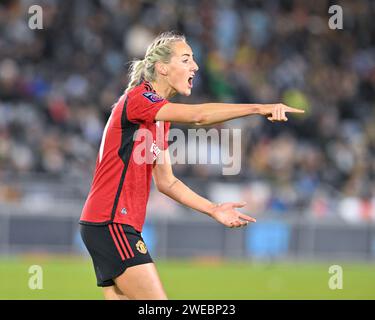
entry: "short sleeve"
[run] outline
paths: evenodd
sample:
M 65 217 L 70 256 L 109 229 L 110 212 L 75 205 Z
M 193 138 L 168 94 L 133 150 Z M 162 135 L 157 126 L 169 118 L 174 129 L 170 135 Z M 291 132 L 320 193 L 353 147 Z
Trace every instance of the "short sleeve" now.
M 130 121 L 139 123 L 146 122 L 154 122 L 157 113 L 163 106 L 169 102 L 169 101 L 161 97 L 154 92 L 150 91 L 141 91 L 132 96 L 129 96 L 128 99 L 126 109 L 127 107 L 127 116 Z

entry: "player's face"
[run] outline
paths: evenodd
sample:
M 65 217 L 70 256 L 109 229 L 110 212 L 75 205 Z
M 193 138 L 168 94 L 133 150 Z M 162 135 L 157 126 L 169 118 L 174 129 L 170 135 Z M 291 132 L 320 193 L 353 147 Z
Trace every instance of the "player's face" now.
M 192 50 L 188 44 L 182 41 L 174 43 L 173 52 L 170 63 L 167 64 L 167 80 L 172 90 L 182 95 L 189 96 L 193 87 L 193 79 L 198 69 L 198 66 L 194 60 Z

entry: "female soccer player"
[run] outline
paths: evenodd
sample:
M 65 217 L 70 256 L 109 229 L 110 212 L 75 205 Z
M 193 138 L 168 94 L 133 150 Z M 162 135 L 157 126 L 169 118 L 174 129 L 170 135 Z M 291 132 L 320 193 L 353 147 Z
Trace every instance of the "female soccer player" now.
M 125 92 L 115 104 L 105 127 L 97 159 L 93 182 L 80 219 L 82 238 L 92 258 L 97 280 L 97 285 L 103 287 L 105 299 L 167 299 L 156 269 L 141 235 L 152 176 L 158 190 L 181 204 L 208 215 L 228 227 L 241 227 L 256 220 L 236 210 L 246 203 L 229 203 L 216 204 L 198 195 L 173 175 L 168 150 L 166 135 L 161 140 L 156 136 L 162 127 L 167 134 L 171 122 L 187 123 L 202 126 L 218 123 L 232 119 L 257 114 L 267 116 L 269 121 L 286 121 L 286 112 L 304 112 L 281 104 L 236 104 L 208 103 L 195 105 L 171 103 L 167 100 L 177 94 L 190 96 L 193 86 L 193 80 L 198 68 L 194 60 L 192 50 L 183 36 L 167 32 L 157 37 L 149 47 L 143 60 L 133 62 L 130 75 L 130 82 Z M 141 153 L 136 156 L 136 148 L 145 143 L 143 155 L 145 161 L 138 161 Z M 143 139 L 137 139 L 137 135 L 141 128 L 151 133 Z

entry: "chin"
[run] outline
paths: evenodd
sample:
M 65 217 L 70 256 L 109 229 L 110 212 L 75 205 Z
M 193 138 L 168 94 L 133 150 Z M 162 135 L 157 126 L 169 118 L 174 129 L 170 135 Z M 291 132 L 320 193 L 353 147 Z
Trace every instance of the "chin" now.
M 180 94 L 186 96 L 190 96 L 192 92 L 192 88 L 191 90 L 190 88 L 185 90 L 181 92 L 180 93 Z
M 174 90 L 175 94 L 184 95 L 182 96 L 187 96 L 187 97 L 191 95 L 192 91 L 192 88 L 188 87 L 176 88 L 175 86 Z

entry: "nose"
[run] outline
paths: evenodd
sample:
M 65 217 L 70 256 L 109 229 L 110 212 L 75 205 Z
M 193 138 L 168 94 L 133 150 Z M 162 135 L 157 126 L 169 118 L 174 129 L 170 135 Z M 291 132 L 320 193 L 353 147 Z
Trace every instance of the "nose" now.
M 196 72 L 200 69 L 199 68 L 196 62 L 193 60 L 193 71 Z

